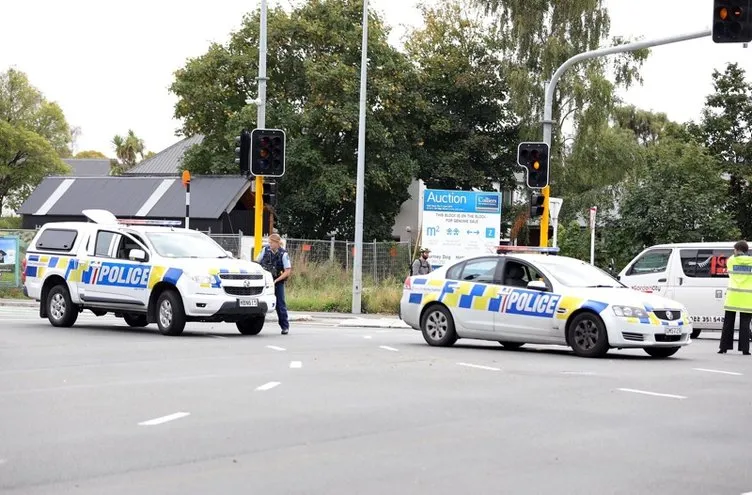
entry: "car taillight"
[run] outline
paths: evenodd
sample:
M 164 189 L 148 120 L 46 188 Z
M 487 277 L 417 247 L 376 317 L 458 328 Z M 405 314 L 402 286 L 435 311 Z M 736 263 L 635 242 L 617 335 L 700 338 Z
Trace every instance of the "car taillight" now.
M 23 259 L 21 265 L 21 283 L 25 285 L 26 275 L 26 269 L 27 263 L 26 259 Z
M 404 284 L 404 289 L 411 289 L 411 277 L 409 276 L 405 279 Z

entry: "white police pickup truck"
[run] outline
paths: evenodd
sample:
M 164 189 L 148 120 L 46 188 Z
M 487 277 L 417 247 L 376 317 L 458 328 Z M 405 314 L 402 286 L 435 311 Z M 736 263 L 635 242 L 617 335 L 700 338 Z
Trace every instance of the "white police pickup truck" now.
M 120 317 L 131 327 L 143 327 L 155 322 L 161 333 L 167 335 L 180 335 L 188 321 L 217 322 L 234 322 L 241 334 L 256 335 L 262 330 L 266 315 L 277 308 L 272 276 L 257 263 L 235 258 L 204 233 L 180 228 L 129 224 L 127 220 L 120 221 L 107 210 L 84 210 L 83 214 L 94 222 L 58 222 L 45 224 L 30 243 L 25 257 L 23 277 L 25 295 L 40 302 L 40 317 L 47 317 L 53 326 L 71 327 L 81 311 L 90 310 L 99 317 L 111 312 Z

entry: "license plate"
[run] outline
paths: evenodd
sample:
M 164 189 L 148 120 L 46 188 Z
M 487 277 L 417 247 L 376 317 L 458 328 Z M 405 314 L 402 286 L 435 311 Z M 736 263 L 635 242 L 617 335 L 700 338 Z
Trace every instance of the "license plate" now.
M 681 333 L 681 328 L 679 327 L 668 327 L 665 332 L 666 335 L 680 335 Z
M 258 305 L 258 300 L 256 299 L 240 299 L 238 300 L 240 308 L 241 307 L 257 307 Z

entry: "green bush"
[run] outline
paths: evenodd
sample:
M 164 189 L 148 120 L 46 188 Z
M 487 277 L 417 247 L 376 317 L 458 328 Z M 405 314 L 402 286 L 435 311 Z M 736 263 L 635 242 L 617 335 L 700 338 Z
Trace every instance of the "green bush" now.
M 344 270 L 339 264 L 325 263 L 307 263 L 299 259 L 293 261 L 293 273 L 287 284 L 286 298 L 288 307 L 291 311 L 344 312 L 350 312 L 352 301 L 352 272 Z M 376 282 L 370 276 L 364 276 L 364 286 L 362 298 L 362 312 L 367 313 L 394 314 L 398 312 L 400 299 L 402 295 L 403 281 L 394 279 L 389 279 Z

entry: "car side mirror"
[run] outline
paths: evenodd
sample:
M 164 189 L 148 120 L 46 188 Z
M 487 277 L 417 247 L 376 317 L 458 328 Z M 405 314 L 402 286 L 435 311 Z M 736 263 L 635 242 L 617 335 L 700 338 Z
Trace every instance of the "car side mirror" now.
M 527 285 L 527 289 L 540 291 L 547 292 L 548 288 L 545 282 L 534 280 L 535 281 L 530 281 Z
M 231 252 L 226 250 L 225 252 L 228 257 L 230 258 L 234 258 L 234 254 Z
M 141 249 L 131 249 L 129 252 L 129 259 L 133 261 L 135 261 L 142 262 L 147 261 L 147 254 Z

